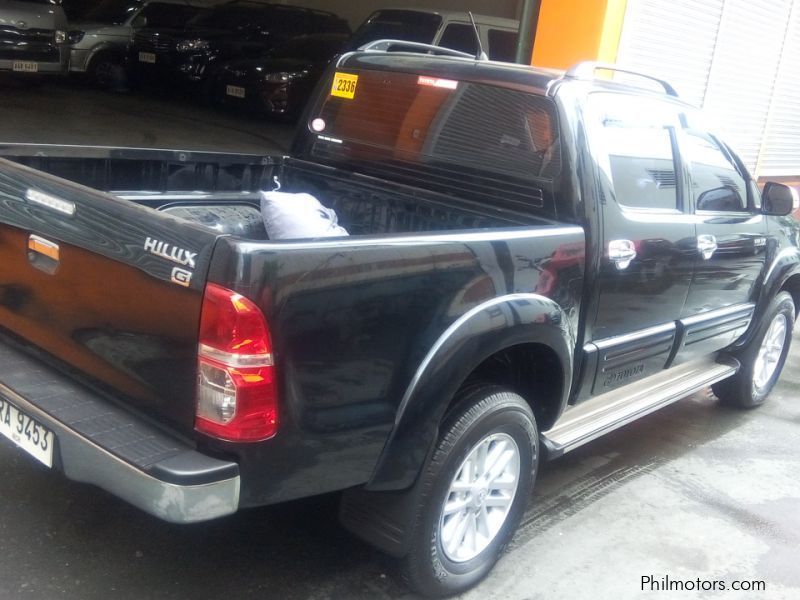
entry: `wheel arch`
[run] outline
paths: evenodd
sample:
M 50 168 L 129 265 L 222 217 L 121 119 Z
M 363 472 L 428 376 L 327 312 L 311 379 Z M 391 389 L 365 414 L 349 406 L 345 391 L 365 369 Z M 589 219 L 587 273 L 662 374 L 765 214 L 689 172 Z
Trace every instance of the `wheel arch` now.
M 562 411 L 569 395 L 575 343 L 567 315 L 553 300 L 534 294 L 515 294 L 493 299 L 469 311 L 449 327 L 438 339 L 419 366 L 400 403 L 393 428 L 366 489 L 372 491 L 403 490 L 413 484 L 437 438 L 438 428 L 459 389 L 472 379 L 512 385 L 532 406 L 541 430 L 546 429 Z M 545 381 L 546 377 L 550 383 L 546 406 L 531 402 L 530 393 L 536 381 Z M 546 360 L 547 370 L 535 364 L 527 372 L 516 360 Z

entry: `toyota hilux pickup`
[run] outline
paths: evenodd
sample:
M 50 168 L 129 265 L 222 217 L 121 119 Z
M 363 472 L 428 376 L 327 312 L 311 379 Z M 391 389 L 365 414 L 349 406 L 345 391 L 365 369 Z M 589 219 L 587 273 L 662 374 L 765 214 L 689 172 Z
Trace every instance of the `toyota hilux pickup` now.
M 527 504 L 541 460 L 553 458 L 709 385 L 723 403 L 751 409 L 764 402 L 784 366 L 800 299 L 800 242 L 792 189 L 770 182 L 761 192 L 739 158 L 665 82 L 634 74 L 626 82 L 595 76 L 598 64 L 582 64 L 564 73 L 493 62 L 443 49 L 388 52 L 377 42 L 334 61 L 307 108 L 290 155 L 257 157 L 127 149 L 2 146 L 0 166 L 0 431 L 40 462 L 74 480 L 94 484 L 161 519 L 181 523 L 209 520 L 251 507 L 341 490 L 340 519 L 347 529 L 397 559 L 407 583 L 429 597 L 458 593 L 484 578 L 510 540 Z M 259 211 L 259 191 L 277 188 L 312 195 L 337 214 L 349 236 L 319 239 L 268 239 Z

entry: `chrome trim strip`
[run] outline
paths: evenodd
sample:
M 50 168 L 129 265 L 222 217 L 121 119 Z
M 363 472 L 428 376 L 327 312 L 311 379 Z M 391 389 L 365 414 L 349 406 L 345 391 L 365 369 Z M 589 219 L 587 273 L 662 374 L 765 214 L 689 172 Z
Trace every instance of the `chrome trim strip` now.
M 603 350 L 643 339 L 664 333 L 675 332 L 677 327 L 674 322 L 656 326 L 631 333 L 590 342 L 600 350 Z
M 208 484 L 183 486 L 161 481 L 127 463 L 64 425 L 0 382 L 0 394 L 20 409 L 55 432 L 64 473 L 71 480 L 93 484 L 152 515 L 172 523 L 192 523 L 213 519 L 234 513 L 238 510 L 240 493 L 240 476 Z
M 76 208 L 74 202 L 65 200 L 37 190 L 30 188 L 26 191 L 25 197 L 28 201 L 34 203 L 70 216 L 74 215 Z
M 198 346 L 198 356 L 210 359 L 225 364 L 226 366 L 243 368 L 252 367 L 265 367 L 274 366 L 274 362 L 272 354 L 264 354 L 242 355 L 225 352 L 201 343 Z
M 755 309 L 755 304 L 751 303 L 733 305 L 720 309 L 697 314 L 680 320 L 681 323 L 686 327 L 698 324 L 716 319 L 741 313 L 743 315 L 749 313 L 751 319 Z
M 390 235 L 325 238 L 317 240 L 293 241 L 294 240 L 256 242 L 244 241 L 236 243 L 243 253 L 261 250 L 265 251 L 313 249 L 338 249 L 346 247 L 373 247 L 416 246 L 422 244 L 451 243 L 462 243 L 489 241 L 508 241 L 522 239 L 537 239 L 576 235 L 585 238 L 585 232 L 581 227 L 567 226 L 545 226 L 537 228 L 530 227 L 481 231 L 468 231 L 449 233 L 422 234 L 413 236 L 405 235 Z

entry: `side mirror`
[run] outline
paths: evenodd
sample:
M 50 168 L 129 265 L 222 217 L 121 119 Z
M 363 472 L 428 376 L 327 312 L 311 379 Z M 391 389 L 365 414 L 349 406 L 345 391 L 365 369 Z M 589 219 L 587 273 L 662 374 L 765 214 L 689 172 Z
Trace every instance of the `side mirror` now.
M 140 14 L 135 17 L 131 23 L 131 26 L 136 29 L 146 27 L 147 25 L 147 17 L 141 14 Z
M 788 186 L 779 183 L 771 182 L 767 182 L 762 193 L 762 212 L 767 215 L 776 216 L 788 216 L 798 205 L 798 197 L 797 192 Z

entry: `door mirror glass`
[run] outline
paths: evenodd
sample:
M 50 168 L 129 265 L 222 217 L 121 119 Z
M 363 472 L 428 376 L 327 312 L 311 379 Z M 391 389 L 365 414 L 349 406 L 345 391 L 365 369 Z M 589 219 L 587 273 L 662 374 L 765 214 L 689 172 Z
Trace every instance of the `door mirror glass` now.
M 788 186 L 779 183 L 771 182 L 767 182 L 762 193 L 762 210 L 764 214 L 775 216 L 785 216 L 790 214 L 794 209 L 798 207 L 798 197 L 797 192 Z

